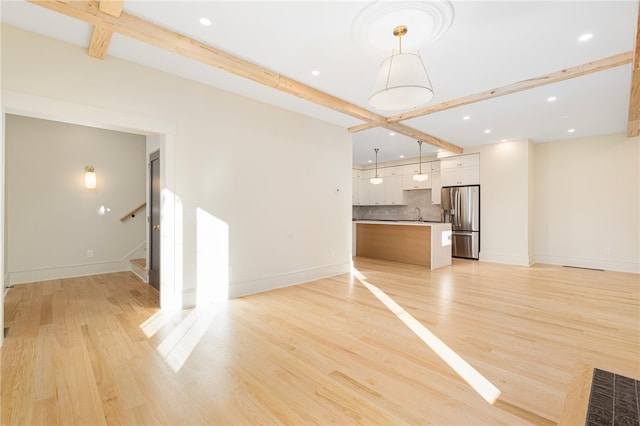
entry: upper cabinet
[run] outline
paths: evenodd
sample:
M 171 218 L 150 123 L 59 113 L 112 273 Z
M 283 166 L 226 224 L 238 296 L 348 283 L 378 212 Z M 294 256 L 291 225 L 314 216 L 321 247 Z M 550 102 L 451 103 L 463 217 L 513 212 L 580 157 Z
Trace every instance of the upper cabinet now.
M 440 171 L 441 167 L 439 161 L 428 161 L 421 164 L 422 173 L 429 178 L 424 181 L 415 181 L 412 177 L 420 172 L 420 163 L 408 165 L 378 168 L 378 176 L 383 178 L 383 182 L 377 185 L 371 184 L 369 179 L 375 176 L 375 170 L 363 170 L 353 169 L 352 182 L 352 204 L 361 206 L 372 205 L 404 205 L 404 190 L 432 189 L 431 200 L 433 204 L 440 204 Z
M 440 171 L 432 171 L 432 183 L 431 200 L 432 204 L 441 204 L 441 190 L 442 186 L 441 181 Z
M 403 203 L 403 166 L 397 166 L 385 168 L 385 176 L 383 184 L 385 187 L 385 204 L 390 205 L 402 205 Z
M 440 170 L 441 186 L 455 186 L 480 184 L 479 163 L 479 154 L 470 154 L 445 158 L 440 160 Z
M 385 181 L 383 183 L 385 186 L 385 201 L 387 205 L 404 205 L 403 196 L 403 175 L 394 175 L 385 177 Z
M 380 170 L 384 170 L 385 176 L 389 177 L 392 176 L 402 176 L 404 173 L 404 166 L 396 166 L 392 167 L 388 167 Z
M 363 171 L 354 169 L 353 174 L 352 184 L 353 200 L 352 205 L 370 205 L 370 191 L 369 186 L 371 186 L 369 180 L 372 176 L 373 172 L 369 170 Z

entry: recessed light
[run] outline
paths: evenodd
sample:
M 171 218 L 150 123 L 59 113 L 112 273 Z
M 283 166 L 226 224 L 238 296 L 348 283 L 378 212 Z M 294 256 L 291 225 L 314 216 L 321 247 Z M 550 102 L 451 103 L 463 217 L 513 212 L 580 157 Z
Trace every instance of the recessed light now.
M 466 115 L 467 116 L 463 116 L 463 120 L 469 120 L 470 118 L 470 116 Z
M 555 96 L 550 96 L 552 97 L 548 97 L 547 100 L 549 102 L 553 102 L 557 100 L 557 97 Z
M 203 17 L 199 19 L 199 21 L 201 25 L 206 27 L 211 25 L 211 20 L 205 17 Z
M 569 133 L 574 133 L 575 131 L 575 129 L 571 128 L 573 129 L 569 129 L 568 132 Z
M 314 76 L 316 76 L 320 75 L 320 72 L 318 70 L 314 70 L 310 73 Z
M 587 41 L 590 40 L 593 36 L 593 34 L 591 33 L 586 33 L 582 35 L 577 39 L 581 42 Z
M 373 161 L 372 160 L 368 160 L 368 163 L 372 163 Z
M 502 139 L 501 142 L 503 142 L 503 143 L 508 141 L 506 140 L 508 139 Z
M 484 133 L 487 134 L 491 133 L 491 129 L 486 129 L 485 128 Z
M 401 159 L 405 157 L 404 155 L 400 155 L 399 158 L 401 158 Z
M 391 136 L 395 136 L 395 133 L 394 132 L 390 132 L 389 135 Z

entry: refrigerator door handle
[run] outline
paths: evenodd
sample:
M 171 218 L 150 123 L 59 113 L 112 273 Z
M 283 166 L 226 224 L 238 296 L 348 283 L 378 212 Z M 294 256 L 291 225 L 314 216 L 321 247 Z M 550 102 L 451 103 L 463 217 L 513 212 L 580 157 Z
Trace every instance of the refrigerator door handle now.
M 457 212 L 460 212 L 460 200 L 461 194 L 459 190 L 456 190 L 455 195 L 456 198 L 455 203 L 456 203 L 455 208 Z M 456 221 L 456 226 L 461 226 L 460 214 L 458 213 L 459 214 L 455 215 Z
M 456 235 L 463 236 L 467 236 L 471 237 L 475 235 L 478 232 L 476 231 L 455 231 L 451 234 Z

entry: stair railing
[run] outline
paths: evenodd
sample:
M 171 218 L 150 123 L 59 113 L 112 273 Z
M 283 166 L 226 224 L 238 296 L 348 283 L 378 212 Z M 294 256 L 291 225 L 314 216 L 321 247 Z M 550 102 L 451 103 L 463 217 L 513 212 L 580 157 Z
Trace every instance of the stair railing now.
M 136 213 L 142 209 L 146 207 L 146 202 L 144 202 L 120 218 L 121 223 L 122 222 L 130 218 L 131 218 L 135 217 Z

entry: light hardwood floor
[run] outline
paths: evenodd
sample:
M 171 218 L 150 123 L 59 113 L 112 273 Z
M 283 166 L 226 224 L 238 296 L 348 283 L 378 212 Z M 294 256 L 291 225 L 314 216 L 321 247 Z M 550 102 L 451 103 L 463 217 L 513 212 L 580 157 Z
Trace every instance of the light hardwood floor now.
M 364 278 L 360 280 L 350 274 L 228 301 L 222 305 L 169 313 L 157 311 L 157 293 L 129 272 L 16 286 L 5 297 L 5 326 L 10 328 L 2 352 L 2 425 L 63 424 L 67 425 L 136 424 L 238 424 L 439 424 L 443 425 L 556 424 L 569 383 L 580 362 L 635 378 L 640 378 L 639 275 L 538 265 L 528 268 L 458 260 L 450 267 L 429 271 L 421 267 L 357 258 L 354 265 Z M 425 327 L 502 393 L 493 406 L 487 402 L 396 315 L 416 318 L 418 327 Z M 368 288 L 381 290 L 398 304 L 393 313 Z

